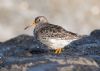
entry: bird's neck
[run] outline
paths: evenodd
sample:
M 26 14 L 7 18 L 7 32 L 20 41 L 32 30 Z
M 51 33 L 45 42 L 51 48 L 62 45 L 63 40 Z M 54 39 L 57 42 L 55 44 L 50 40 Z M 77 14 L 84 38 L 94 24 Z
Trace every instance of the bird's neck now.
M 46 26 L 48 24 L 46 23 L 41 23 L 35 26 L 34 31 L 35 33 L 40 29 Z
M 41 23 L 37 25 L 36 25 L 35 29 L 37 29 L 37 30 L 42 28 L 46 26 L 48 24 L 46 23 Z

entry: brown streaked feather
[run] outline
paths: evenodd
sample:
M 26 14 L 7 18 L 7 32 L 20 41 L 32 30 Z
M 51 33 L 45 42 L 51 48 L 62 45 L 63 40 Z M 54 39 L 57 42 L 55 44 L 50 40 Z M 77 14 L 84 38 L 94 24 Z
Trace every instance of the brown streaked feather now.
M 49 24 L 41 24 L 41 26 L 37 28 L 39 28 L 39 29 L 35 31 L 36 38 L 37 37 L 44 38 L 45 39 L 50 38 L 63 39 L 67 40 L 68 39 L 74 39 L 78 38 L 78 35 L 74 33 L 67 31 L 63 28 L 60 26 L 51 24 L 47 23 Z

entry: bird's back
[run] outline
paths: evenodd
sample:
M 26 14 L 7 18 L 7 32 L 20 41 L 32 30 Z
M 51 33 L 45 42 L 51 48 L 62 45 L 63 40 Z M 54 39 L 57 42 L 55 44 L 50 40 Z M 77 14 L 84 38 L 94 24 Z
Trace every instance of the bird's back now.
M 49 24 L 42 24 L 38 26 L 34 29 L 34 33 L 36 36 L 36 38 L 41 38 L 41 37 L 45 39 L 51 38 L 64 39 L 71 39 L 78 38 L 78 35 L 69 31 L 67 31 L 63 28 L 60 26 L 51 24 L 47 23 Z

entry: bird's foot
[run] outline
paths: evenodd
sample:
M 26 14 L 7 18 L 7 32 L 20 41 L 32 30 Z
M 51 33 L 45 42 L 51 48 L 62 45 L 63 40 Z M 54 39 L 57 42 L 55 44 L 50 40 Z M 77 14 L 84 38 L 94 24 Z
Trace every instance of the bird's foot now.
M 59 48 L 55 50 L 55 54 L 60 54 L 62 52 L 62 48 Z

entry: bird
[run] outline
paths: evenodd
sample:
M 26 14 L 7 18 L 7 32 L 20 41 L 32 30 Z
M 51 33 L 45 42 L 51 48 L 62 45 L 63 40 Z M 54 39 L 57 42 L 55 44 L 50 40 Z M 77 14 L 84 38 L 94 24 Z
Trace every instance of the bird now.
M 34 32 L 33 30 L 34 37 L 42 43 L 46 45 L 46 47 L 47 45 L 49 49 L 51 49 L 55 50 L 55 54 L 60 54 L 61 53 L 63 48 L 67 45 L 71 43 L 73 41 L 79 39 L 79 36 L 77 34 L 66 30 L 62 27 L 58 25 L 56 25 L 49 23 L 46 17 L 42 16 L 38 16 L 32 21 L 34 22 L 30 25 L 26 27 L 25 26 L 25 30 L 30 27 L 33 26 L 34 26 Z

